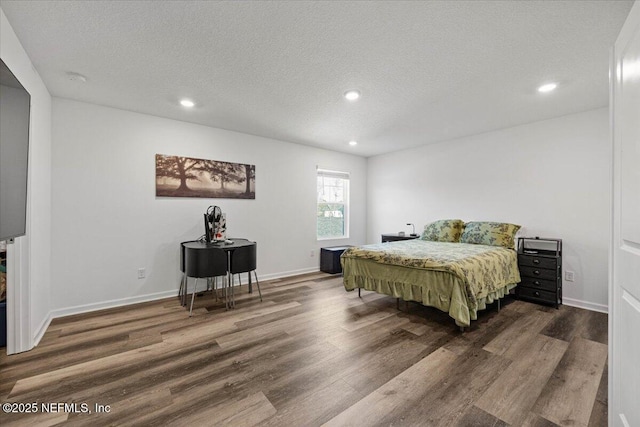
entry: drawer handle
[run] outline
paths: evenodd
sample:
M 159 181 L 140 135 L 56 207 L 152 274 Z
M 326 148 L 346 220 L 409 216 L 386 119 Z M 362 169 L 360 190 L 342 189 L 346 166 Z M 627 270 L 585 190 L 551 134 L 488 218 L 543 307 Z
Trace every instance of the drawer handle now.
M 536 292 L 535 290 L 534 295 L 538 297 L 540 296 L 540 293 L 537 291 Z
M 541 285 L 539 281 L 534 281 L 534 284 L 538 286 L 540 286 Z
M 541 262 L 537 259 L 533 259 L 533 263 L 535 264 L 539 264 Z
M 540 273 L 540 271 L 538 270 L 534 270 L 534 272 L 532 272 L 536 275 L 539 275 Z

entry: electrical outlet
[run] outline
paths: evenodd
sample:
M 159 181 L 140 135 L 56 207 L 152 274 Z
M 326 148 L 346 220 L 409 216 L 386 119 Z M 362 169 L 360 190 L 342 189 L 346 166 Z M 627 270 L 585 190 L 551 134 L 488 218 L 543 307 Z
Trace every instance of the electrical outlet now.
M 145 268 L 139 268 L 138 271 L 138 279 L 142 279 L 145 278 L 146 272 Z
M 569 282 L 573 282 L 575 279 L 575 273 L 572 271 L 565 271 L 565 280 Z
M 315 252 L 316 251 L 312 250 L 310 252 L 310 257 L 314 257 L 315 256 Z

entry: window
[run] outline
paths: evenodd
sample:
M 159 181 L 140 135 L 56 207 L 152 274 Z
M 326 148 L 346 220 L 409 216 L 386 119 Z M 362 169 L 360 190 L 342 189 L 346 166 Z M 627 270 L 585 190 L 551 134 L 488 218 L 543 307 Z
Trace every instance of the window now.
M 348 237 L 348 212 L 349 190 L 349 173 L 317 169 L 317 238 L 320 240 L 324 239 L 343 238 Z

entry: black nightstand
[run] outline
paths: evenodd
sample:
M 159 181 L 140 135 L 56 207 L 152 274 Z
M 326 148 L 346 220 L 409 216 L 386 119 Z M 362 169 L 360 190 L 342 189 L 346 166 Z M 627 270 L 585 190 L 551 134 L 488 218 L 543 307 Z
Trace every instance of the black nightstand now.
M 417 239 L 420 235 L 413 235 L 415 236 L 407 235 L 400 235 L 396 233 L 397 234 L 383 234 L 381 235 L 381 239 L 382 243 L 389 242 L 407 240 Z
M 352 245 L 347 245 L 345 246 L 341 246 L 329 247 L 321 248 L 320 265 L 320 271 L 332 274 L 342 273 L 342 268 L 340 260 L 340 257 L 345 250 Z
M 540 238 L 518 238 L 518 265 L 521 277 L 521 281 L 516 288 L 516 294 L 518 298 L 535 302 L 553 304 L 557 309 L 562 302 L 562 239 Z

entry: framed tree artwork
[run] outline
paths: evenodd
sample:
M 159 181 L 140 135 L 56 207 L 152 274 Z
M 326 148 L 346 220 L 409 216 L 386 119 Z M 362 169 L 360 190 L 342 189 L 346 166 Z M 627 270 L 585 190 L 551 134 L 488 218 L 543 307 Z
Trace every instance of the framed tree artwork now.
M 156 154 L 156 197 L 189 197 L 212 198 L 255 199 L 255 165 L 244 164 L 160 154 Z

